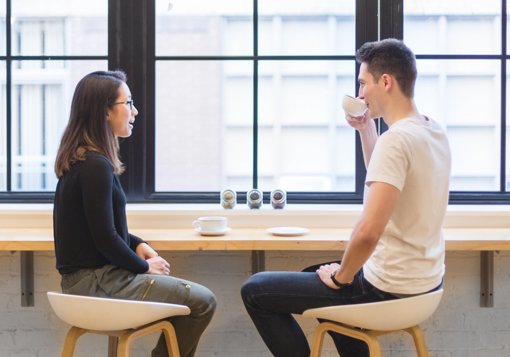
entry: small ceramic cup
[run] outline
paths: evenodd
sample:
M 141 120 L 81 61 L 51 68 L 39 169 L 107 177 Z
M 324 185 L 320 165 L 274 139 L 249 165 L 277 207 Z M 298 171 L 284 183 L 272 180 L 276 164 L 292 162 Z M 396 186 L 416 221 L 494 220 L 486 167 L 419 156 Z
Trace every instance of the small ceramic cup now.
M 348 95 L 344 95 L 342 102 L 342 106 L 345 112 L 351 116 L 354 117 L 358 117 L 363 115 L 366 111 L 367 110 L 367 106 L 365 102 L 361 99 L 352 97 L 353 96 Z
M 220 232 L 225 231 L 229 228 L 227 227 L 228 222 L 227 217 L 217 216 L 203 216 L 205 217 L 200 217 L 193 221 L 193 227 L 201 232 Z

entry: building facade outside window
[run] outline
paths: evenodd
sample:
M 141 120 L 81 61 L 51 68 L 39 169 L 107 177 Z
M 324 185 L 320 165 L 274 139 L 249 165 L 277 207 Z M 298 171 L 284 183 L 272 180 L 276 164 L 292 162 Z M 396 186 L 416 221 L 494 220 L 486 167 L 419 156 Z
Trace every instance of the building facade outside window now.
M 10 3 L 11 18 L 10 23 L 10 46 L 7 46 L 6 15 L 7 1 L 2 2 L 2 33 L 1 47 L 5 58 L 8 54 L 8 60 L 3 58 L 0 69 L 2 109 L 0 116 L 0 188 L 3 191 L 54 191 L 56 183 L 53 165 L 61 134 L 68 118 L 71 97 L 77 81 L 90 70 L 107 69 L 107 5 L 104 1 L 96 0 L 84 3 L 79 1 L 53 2 L 43 2 L 32 0 L 17 0 Z M 87 60 L 86 55 L 104 55 L 105 61 Z M 7 88 L 7 70 L 9 74 L 9 88 Z M 57 57 L 57 60 L 47 60 L 48 57 Z

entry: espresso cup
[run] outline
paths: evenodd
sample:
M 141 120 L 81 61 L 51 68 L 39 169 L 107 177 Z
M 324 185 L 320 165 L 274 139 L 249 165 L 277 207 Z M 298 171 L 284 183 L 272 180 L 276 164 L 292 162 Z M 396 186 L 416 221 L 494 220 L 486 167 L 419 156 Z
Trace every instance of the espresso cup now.
M 345 112 L 351 116 L 356 117 L 362 116 L 366 111 L 367 110 L 367 106 L 365 102 L 361 99 L 352 97 L 353 96 L 348 95 L 344 95 L 342 102 L 342 106 Z
M 228 222 L 227 217 L 219 216 L 203 216 L 205 217 L 200 217 L 195 220 L 192 224 L 194 228 L 199 230 L 202 232 L 222 232 L 228 229 Z

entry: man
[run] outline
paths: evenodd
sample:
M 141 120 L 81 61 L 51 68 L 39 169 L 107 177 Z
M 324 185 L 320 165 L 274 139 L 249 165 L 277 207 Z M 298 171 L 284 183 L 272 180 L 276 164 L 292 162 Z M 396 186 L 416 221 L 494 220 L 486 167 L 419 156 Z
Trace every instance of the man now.
M 368 111 L 361 117 L 346 116 L 347 120 L 360 134 L 367 173 L 363 209 L 360 219 L 354 228 L 341 262 L 323 265 L 311 272 L 264 272 L 253 275 L 243 286 L 241 292 L 245 306 L 256 327 L 272 354 L 278 357 L 309 357 L 310 350 L 305 336 L 291 314 L 299 314 L 308 309 L 326 306 L 372 302 L 400 298 L 429 292 L 441 288 L 444 271 L 444 244 L 441 229 L 447 205 L 451 161 L 448 141 L 444 132 L 437 123 L 418 112 L 413 97 L 417 74 L 415 56 L 400 40 L 391 39 L 364 44 L 356 53 L 356 59 L 361 64 L 359 78 L 359 97 L 367 103 Z M 369 356 L 366 343 L 333 333 L 335 344 L 342 357 Z M 378 137 L 373 118 L 382 117 L 390 129 Z

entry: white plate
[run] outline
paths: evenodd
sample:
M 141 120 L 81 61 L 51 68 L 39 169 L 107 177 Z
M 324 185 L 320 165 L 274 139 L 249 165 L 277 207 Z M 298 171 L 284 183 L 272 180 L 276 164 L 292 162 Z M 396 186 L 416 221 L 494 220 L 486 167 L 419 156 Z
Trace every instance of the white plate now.
M 309 228 L 299 227 L 292 227 L 288 226 L 290 227 L 276 227 L 268 228 L 267 231 L 268 232 L 274 235 L 279 236 L 296 236 L 303 235 L 309 232 Z
M 231 229 L 228 227 L 223 230 L 217 231 L 203 231 L 199 228 L 196 228 L 195 231 L 200 234 L 204 236 L 220 236 L 226 234 Z

